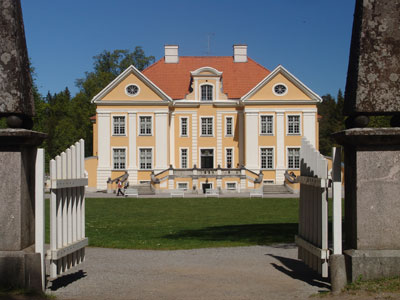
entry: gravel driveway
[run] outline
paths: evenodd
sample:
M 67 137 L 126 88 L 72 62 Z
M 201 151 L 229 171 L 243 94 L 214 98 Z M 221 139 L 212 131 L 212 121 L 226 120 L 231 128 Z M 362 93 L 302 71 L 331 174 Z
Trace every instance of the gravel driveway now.
M 215 248 L 173 251 L 131 250 L 108 249 L 102 248 L 86 248 L 86 260 L 84 264 L 61 278 L 50 282 L 48 292 L 56 295 L 58 299 L 95 299 L 99 300 L 108 299 L 172 300 L 187 299 L 227 300 L 244 299 L 254 300 L 261 299 L 304 299 L 320 291 L 325 291 L 329 289 L 329 284 L 320 278 L 297 259 L 297 248 L 293 245 L 279 245 L 275 246 L 260 246 L 225 248 Z

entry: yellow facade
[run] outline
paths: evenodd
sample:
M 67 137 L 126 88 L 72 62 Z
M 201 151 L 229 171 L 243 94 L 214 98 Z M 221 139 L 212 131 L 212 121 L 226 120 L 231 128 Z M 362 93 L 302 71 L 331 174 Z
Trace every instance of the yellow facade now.
M 93 126 L 94 142 L 93 153 L 99 157 L 96 167 L 91 166 L 90 174 L 96 173 L 95 180 L 89 180 L 91 185 L 104 190 L 106 178 L 114 179 L 128 171 L 130 185 L 149 183 L 155 191 L 165 191 L 173 189 L 184 189 L 194 193 L 202 193 L 203 188 L 212 188 L 227 192 L 244 191 L 262 188 L 263 184 L 284 184 L 284 171 L 289 170 L 298 174 L 298 150 L 304 135 L 318 148 L 318 122 L 316 105 L 321 99 L 281 66 L 272 72 L 239 99 L 228 99 L 228 93 L 224 89 L 224 70 L 210 68 L 193 70 L 186 75 L 191 77 L 191 83 L 183 99 L 173 99 L 161 90 L 155 83 L 131 66 L 92 100 L 97 106 L 97 115 Z M 129 94 L 127 87 L 133 85 L 138 88 Z M 276 86 L 280 87 L 284 92 L 277 90 Z

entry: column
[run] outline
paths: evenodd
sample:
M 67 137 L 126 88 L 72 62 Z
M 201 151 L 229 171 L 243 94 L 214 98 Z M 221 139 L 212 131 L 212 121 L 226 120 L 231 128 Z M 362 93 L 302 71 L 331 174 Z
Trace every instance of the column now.
M 198 163 L 198 159 L 197 161 L 198 156 L 197 152 L 198 140 L 198 124 L 197 113 L 193 113 L 192 116 L 191 124 L 192 126 L 192 158 L 193 166 L 196 165 L 198 169 L 199 168 L 201 167 Z
M 223 156 L 222 153 L 223 149 L 222 148 L 223 128 L 222 123 L 222 113 L 217 112 L 216 132 L 217 142 L 217 147 L 216 152 L 217 158 L 216 156 L 217 162 L 217 167 L 219 164 L 222 168 L 223 167 L 222 156 Z
M 175 169 L 175 114 L 173 111 L 170 116 L 170 137 L 169 141 L 170 143 L 170 163 Z M 187 130 L 189 130 L 190 127 L 188 126 Z
M 161 112 L 155 112 L 155 164 L 154 171 L 159 172 L 168 168 L 168 150 L 167 152 L 168 146 L 168 111 L 163 111 Z
M 102 190 L 107 189 L 107 181 L 111 174 L 111 152 L 110 145 L 111 125 L 110 112 L 104 112 L 98 111 L 98 157 L 97 180 L 97 189 Z
M 316 148 L 316 111 L 306 111 L 304 112 L 303 113 L 303 136 L 306 137 L 313 147 Z
M 239 164 L 240 166 L 244 165 L 244 155 L 245 151 L 244 146 L 244 133 L 245 135 L 244 128 L 244 123 L 243 112 L 239 112 L 238 114 L 239 130 Z M 234 167 L 236 167 L 235 165 Z
M 276 114 L 276 127 L 277 125 L 276 134 L 277 141 L 276 154 L 275 152 L 276 158 L 276 178 L 275 180 L 276 184 L 282 184 L 284 183 L 285 161 L 285 144 L 284 142 L 286 133 L 285 130 L 285 115 L 283 111 L 277 111 Z
M 129 112 L 128 115 L 128 137 L 129 141 L 128 156 L 128 164 L 129 184 L 134 185 L 138 183 L 137 180 L 138 175 L 137 160 L 137 148 L 136 144 L 137 132 L 136 128 L 137 124 L 137 113 L 135 112 Z
M 258 171 L 260 168 L 259 160 L 258 137 L 258 112 L 245 112 L 245 135 L 246 145 L 245 151 L 246 159 L 245 163 L 247 168 L 253 171 Z

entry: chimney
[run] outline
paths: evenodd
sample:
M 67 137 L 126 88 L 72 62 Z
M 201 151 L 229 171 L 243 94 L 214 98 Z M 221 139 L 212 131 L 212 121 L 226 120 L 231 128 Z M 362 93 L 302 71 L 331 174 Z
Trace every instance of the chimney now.
M 233 45 L 234 53 L 234 62 L 247 62 L 247 45 L 241 44 L 237 45 Z
M 165 45 L 165 63 L 177 63 L 179 62 L 178 49 L 178 45 Z

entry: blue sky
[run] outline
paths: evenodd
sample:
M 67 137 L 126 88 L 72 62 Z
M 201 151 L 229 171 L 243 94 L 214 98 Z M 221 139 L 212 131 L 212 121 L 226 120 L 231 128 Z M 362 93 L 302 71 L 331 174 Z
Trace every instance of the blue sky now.
M 217 0 L 187 1 L 173 0 L 166 1 L 100 0 L 35 0 L 21 0 L 29 55 L 37 74 L 37 83 L 42 94 L 59 92 L 67 86 L 74 95 L 77 91 L 74 80 L 84 77 L 85 71 L 92 71 L 93 57 L 104 50 L 125 49 L 133 50 L 135 46 L 142 46 L 147 55 L 154 55 L 157 60 L 164 56 L 164 44 L 179 44 L 179 55 L 206 55 L 208 51 L 208 42 L 210 38 L 210 55 L 232 56 L 232 44 L 247 43 L 249 56 L 270 70 L 281 64 L 310 88 L 321 96 L 328 93 L 336 96 L 338 89 L 344 89 L 346 79 L 352 24 L 355 0 Z

